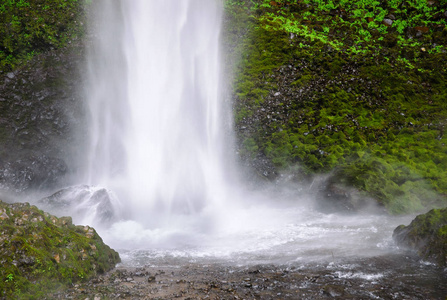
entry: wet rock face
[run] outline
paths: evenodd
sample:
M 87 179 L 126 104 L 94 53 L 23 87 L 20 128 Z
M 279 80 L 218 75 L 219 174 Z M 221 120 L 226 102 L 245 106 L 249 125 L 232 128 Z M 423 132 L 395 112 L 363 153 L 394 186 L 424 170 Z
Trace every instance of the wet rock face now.
M 118 219 L 118 213 L 115 206 L 118 202 L 114 194 L 106 189 L 102 188 L 85 185 L 79 185 L 65 188 L 49 196 L 38 201 L 38 204 L 41 205 L 46 210 L 57 215 L 69 214 L 76 220 L 80 222 L 87 217 L 92 220 L 94 224 L 103 225 L 109 225 L 114 221 Z
M 73 171 L 73 162 L 77 155 L 71 146 L 75 144 L 82 146 L 82 134 L 74 135 L 83 123 L 83 112 L 82 97 L 78 88 L 81 84 L 81 78 L 79 68 L 82 63 L 82 49 L 80 45 L 73 45 L 72 48 L 52 51 L 37 56 L 25 66 L 12 72 L 0 74 L 0 145 L 0 189 L 7 190 L 11 192 L 20 192 L 33 189 L 52 188 L 64 181 L 66 175 Z
M 1 265 L 0 272 L 0 299 L 6 299 L 21 298 L 35 297 L 40 299 L 51 288 L 76 282 L 81 282 L 88 279 L 94 275 L 103 273 L 113 268 L 120 260 L 118 253 L 104 244 L 94 229 L 88 226 L 73 226 L 71 217 L 58 218 L 42 211 L 26 203 L 7 204 L 0 201 L 0 261 Z
M 447 266 L 447 208 L 442 209 L 434 209 L 425 214 L 419 215 L 407 226 L 401 225 L 394 230 L 393 238 L 400 247 L 408 248 L 415 251 L 424 259 L 435 262 L 442 266 Z
M 13 189 L 18 192 L 32 189 L 36 189 L 54 186 L 58 183 L 59 179 L 63 177 L 67 172 L 67 164 L 61 159 L 54 157 L 49 157 L 43 154 L 44 155 L 33 155 L 29 157 L 19 158 L 17 160 L 10 162 L 0 162 L 0 189 Z

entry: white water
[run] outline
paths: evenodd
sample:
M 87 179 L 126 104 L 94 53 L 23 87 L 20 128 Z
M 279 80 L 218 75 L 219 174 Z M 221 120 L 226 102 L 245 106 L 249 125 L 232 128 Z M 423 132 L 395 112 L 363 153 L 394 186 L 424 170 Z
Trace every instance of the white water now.
M 88 158 L 89 166 L 86 181 L 91 185 L 104 187 L 116 194 L 121 204 L 115 207 L 118 220 L 109 228 L 101 228 L 100 224 L 91 224 L 98 228 L 106 243 L 121 250 L 124 260 L 131 264 L 163 258 L 189 260 L 215 258 L 236 261 L 295 261 L 352 256 L 377 255 L 394 249 L 391 239 L 392 229 L 403 221 L 380 216 L 365 215 L 358 217 L 327 215 L 314 211 L 305 198 L 297 193 L 285 195 L 249 192 L 244 190 L 242 182 L 236 185 L 229 179 L 233 176 L 232 169 L 231 122 L 223 100 L 219 40 L 222 9 L 218 0 L 148 0 L 114 1 L 103 0 L 98 2 L 95 17 L 97 21 L 95 32 L 96 45 L 89 55 L 90 78 L 87 90 L 92 117 L 91 132 L 92 147 Z M 92 217 L 87 215 L 84 220 L 74 220 L 83 224 Z
M 225 118 L 228 114 L 223 109 L 220 84 L 219 42 L 221 15 L 221 8 L 218 1 L 203 0 L 161 1 L 134 0 L 117 2 L 101 1 L 97 11 L 103 13 L 98 31 L 97 53 L 92 53 L 91 68 L 92 78 L 91 82 L 92 142 L 89 177 L 89 184 L 105 186 L 117 193 L 119 198 L 126 203 L 127 215 L 146 226 L 157 227 L 170 224 L 173 215 L 193 215 L 225 197 L 227 188 L 224 177 L 223 145 L 228 142 Z

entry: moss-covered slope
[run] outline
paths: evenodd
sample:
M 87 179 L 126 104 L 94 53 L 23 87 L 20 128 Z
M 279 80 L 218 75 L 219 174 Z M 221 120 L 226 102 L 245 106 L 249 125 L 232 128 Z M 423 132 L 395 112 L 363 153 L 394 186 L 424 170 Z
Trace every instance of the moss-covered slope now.
M 42 211 L 26 203 L 7 204 L 0 201 L 0 299 L 25 298 L 37 299 L 47 295 L 51 291 L 75 282 L 88 280 L 92 276 L 112 269 L 120 260 L 118 253 L 104 244 L 102 240 L 93 228 L 86 226 L 74 226 L 70 217 L 58 218 Z
M 0 71 L 9 71 L 36 54 L 48 50 L 65 46 L 74 37 L 81 35 L 84 31 L 84 26 L 82 19 L 84 12 L 84 4 L 88 1 L 80 0 L 3 0 L 0 4 Z
M 416 251 L 422 258 L 433 261 L 443 266 L 447 266 L 447 208 L 445 209 L 434 209 L 425 214 L 417 216 L 408 226 L 402 225 L 396 228 L 393 234 L 393 238 L 397 243 L 399 245 Z
M 429 206 L 447 204 L 447 152 L 445 130 L 447 119 L 447 48 L 447 3 L 443 1 L 303 1 L 227 1 L 226 9 L 229 16 L 246 20 L 249 31 L 239 46 L 242 58 L 236 69 L 234 84 L 235 96 L 235 121 L 243 159 L 254 162 L 268 159 L 275 168 L 274 172 L 291 171 L 297 173 L 311 174 L 332 172 L 334 183 L 356 187 L 378 200 L 393 213 L 417 211 Z

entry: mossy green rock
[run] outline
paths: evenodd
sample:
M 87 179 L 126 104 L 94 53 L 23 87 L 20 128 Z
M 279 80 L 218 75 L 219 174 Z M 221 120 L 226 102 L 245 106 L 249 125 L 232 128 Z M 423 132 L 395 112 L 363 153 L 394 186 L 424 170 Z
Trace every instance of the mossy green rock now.
M 103 243 L 101 239 L 94 229 L 88 226 L 73 226 L 71 217 L 58 218 L 42 211 L 27 203 L 8 204 L 0 201 L 0 299 L 23 298 L 38 298 L 47 295 L 49 291 L 58 289 L 75 282 L 84 281 L 97 274 L 103 273 L 113 268 L 120 260 L 118 253 Z
M 415 250 L 423 258 L 437 263 L 442 266 L 447 266 L 447 208 L 442 209 L 434 209 L 425 214 L 419 215 L 413 220 L 409 226 L 401 225 L 394 230 L 393 238 L 399 246 L 409 248 Z

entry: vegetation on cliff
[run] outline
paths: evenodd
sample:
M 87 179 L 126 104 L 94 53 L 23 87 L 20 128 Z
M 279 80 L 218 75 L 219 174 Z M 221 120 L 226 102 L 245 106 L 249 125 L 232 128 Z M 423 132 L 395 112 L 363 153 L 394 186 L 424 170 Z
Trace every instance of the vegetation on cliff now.
M 88 226 L 74 226 L 70 217 L 58 218 L 42 211 L 26 203 L 7 204 L 0 201 L 0 261 L 1 265 L 0 272 L 0 299 L 24 298 L 29 299 L 37 299 L 46 295 L 49 290 L 53 290 L 75 282 L 85 281 L 94 275 L 102 273 L 111 269 L 120 261 L 118 253 L 104 244 L 94 229 Z
M 84 25 L 81 18 L 84 13 L 84 0 L 3 0 L 0 6 L 0 71 L 4 70 L 8 71 L 37 54 L 44 51 L 65 46 L 71 40 L 84 32 Z
M 425 214 L 417 216 L 408 226 L 402 225 L 396 228 L 393 234 L 393 238 L 399 246 L 405 247 L 417 251 L 418 255 L 425 259 L 435 262 L 442 266 L 447 266 L 447 208 L 443 209 L 434 209 Z
M 240 154 L 244 159 L 254 162 L 268 159 L 277 171 L 309 174 L 333 172 L 332 181 L 342 185 L 353 186 L 378 200 L 393 214 L 422 210 L 426 206 L 445 205 L 447 192 L 447 152 L 445 130 L 447 119 L 447 47 L 447 1 L 303 0 L 299 1 L 226 1 L 226 12 L 230 19 L 227 40 L 231 43 L 242 31 L 232 27 L 231 23 L 245 26 L 247 32 L 236 47 L 236 52 L 242 53 L 242 59 L 237 65 L 233 86 L 235 91 L 235 118 L 238 137 L 241 145 Z

